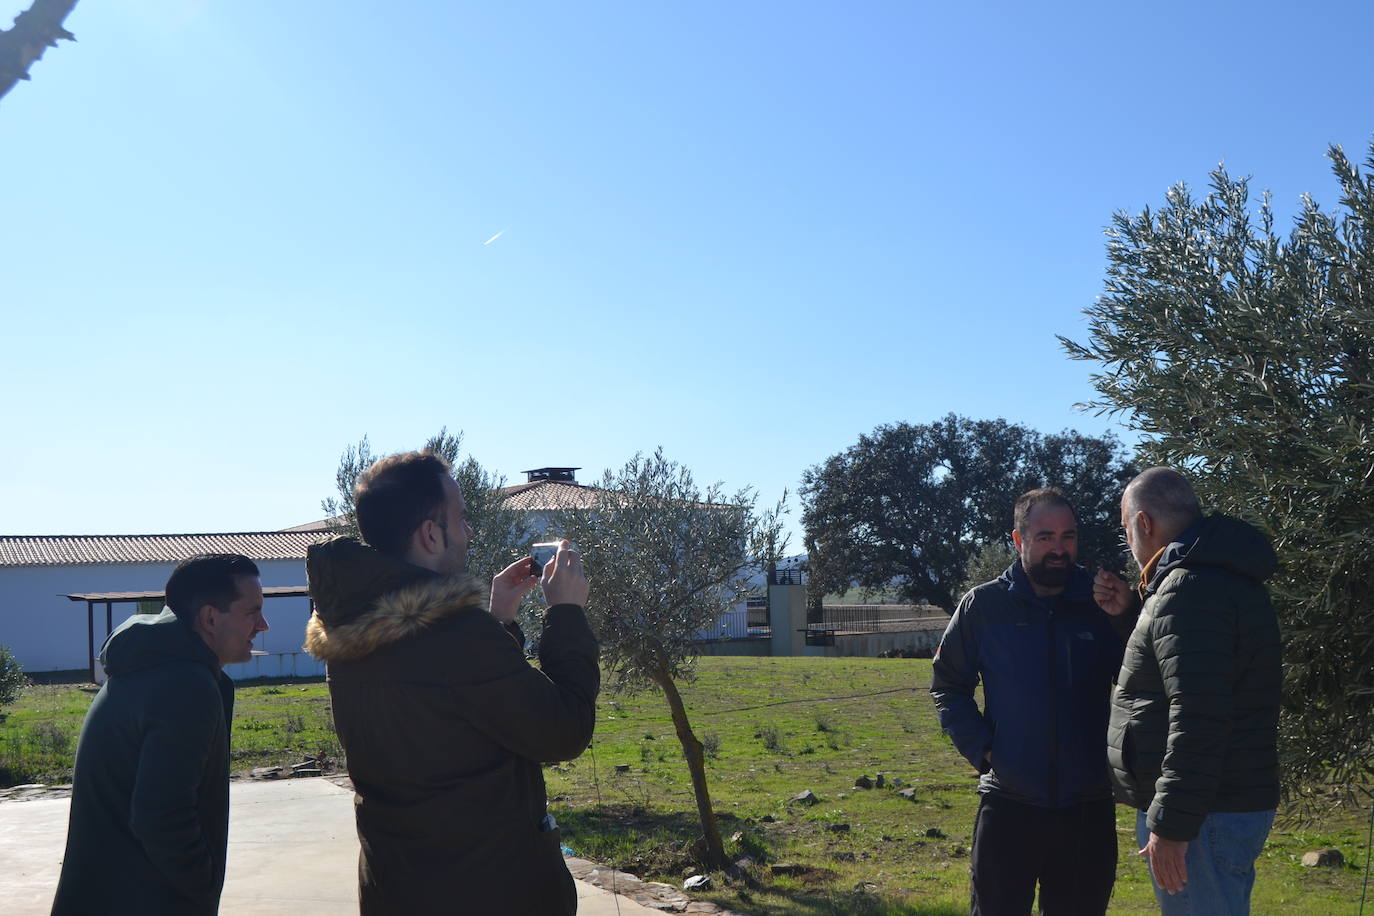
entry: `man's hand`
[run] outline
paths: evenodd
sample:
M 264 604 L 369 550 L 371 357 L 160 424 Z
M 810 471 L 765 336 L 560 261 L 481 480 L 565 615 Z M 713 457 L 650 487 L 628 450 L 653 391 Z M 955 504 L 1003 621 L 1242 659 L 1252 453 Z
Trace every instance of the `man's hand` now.
M 1119 616 L 1133 609 L 1137 603 L 1137 597 L 1121 577 L 1106 569 L 1099 569 L 1093 581 L 1093 597 L 1098 606 L 1109 615 Z
M 547 603 L 551 606 L 562 604 L 572 604 L 585 607 L 590 588 L 583 570 L 579 554 L 571 548 L 571 543 L 565 539 L 561 541 L 555 557 L 545 565 L 541 582 Z
M 489 606 L 490 611 L 495 618 L 504 625 L 515 619 L 521 598 L 539 584 L 538 578 L 533 575 L 530 557 L 525 557 L 508 566 L 493 578 Z
M 1149 859 L 1150 868 L 1156 883 L 1170 895 L 1176 894 L 1182 890 L 1187 880 L 1187 871 L 1185 857 L 1189 842 L 1164 839 L 1151 833 L 1145 847 L 1136 853 Z

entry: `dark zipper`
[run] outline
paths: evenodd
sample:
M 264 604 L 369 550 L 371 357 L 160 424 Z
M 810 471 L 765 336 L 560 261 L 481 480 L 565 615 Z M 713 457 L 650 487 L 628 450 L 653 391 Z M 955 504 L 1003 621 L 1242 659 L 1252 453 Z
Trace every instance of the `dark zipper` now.
M 1049 745 L 1048 750 L 1049 800 L 1051 807 L 1057 803 L 1057 704 L 1055 671 L 1056 651 L 1055 616 L 1053 608 L 1047 602 L 1043 602 L 1046 608 L 1047 613 L 1049 704 Z

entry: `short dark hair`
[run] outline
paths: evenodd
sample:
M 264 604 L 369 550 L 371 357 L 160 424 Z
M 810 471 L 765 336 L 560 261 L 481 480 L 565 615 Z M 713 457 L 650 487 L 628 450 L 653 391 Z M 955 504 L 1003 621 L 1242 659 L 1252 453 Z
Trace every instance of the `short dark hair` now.
M 181 561 L 168 579 L 165 588 L 166 604 L 184 624 L 192 625 L 200 608 L 209 603 L 224 613 L 239 596 L 237 576 L 260 576 L 259 569 L 250 558 L 237 554 L 199 554 Z
M 383 554 L 399 558 L 406 553 L 410 537 L 424 521 L 439 519 L 445 499 L 442 478 L 451 476 L 450 467 L 442 456 L 427 450 L 390 455 L 375 462 L 360 476 L 354 490 L 354 506 L 359 531 L 364 541 Z
M 1042 487 L 1025 492 L 1017 499 L 1014 509 L 1014 529 L 1024 538 L 1028 533 L 1026 529 L 1027 520 L 1033 510 L 1043 505 L 1064 507 L 1069 510 L 1076 520 L 1076 511 L 1064 492 L 1059 487 Z

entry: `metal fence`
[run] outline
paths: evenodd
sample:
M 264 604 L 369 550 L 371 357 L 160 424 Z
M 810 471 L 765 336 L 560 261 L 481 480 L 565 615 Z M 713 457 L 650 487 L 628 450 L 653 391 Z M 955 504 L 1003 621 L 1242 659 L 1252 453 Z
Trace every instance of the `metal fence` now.
M 812 612 L 806 625 L 808 645 L 830 645 L 836 635 L 854 635 L 907 632 L 944 627 L 950 616 L 940 608 L 928 605 L 829 605 Z M 702 638 L 715 640 L 768 639 L 772 633 L 767 600 L 762 597 L 747 600 L 744 613 L 734 612 L 723 617 L 716 626 L 702 633 Z
M 940 608 L 929 605 L 828 605 L 821 608 L 818 616 L 814 610 L 808 620 L 806 638 L 807 645 L 833 645 L 836 636 L 908 632 L 944 627 L 950 616 Z

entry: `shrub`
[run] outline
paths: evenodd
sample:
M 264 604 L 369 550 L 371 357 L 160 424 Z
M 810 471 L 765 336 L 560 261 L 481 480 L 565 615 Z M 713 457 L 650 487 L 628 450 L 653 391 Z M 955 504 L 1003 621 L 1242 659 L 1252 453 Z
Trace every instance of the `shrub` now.
M 8 705 L 17 700 L 26 682 L 22 668 L 7 647 L 0 645 L 0 707 Z

